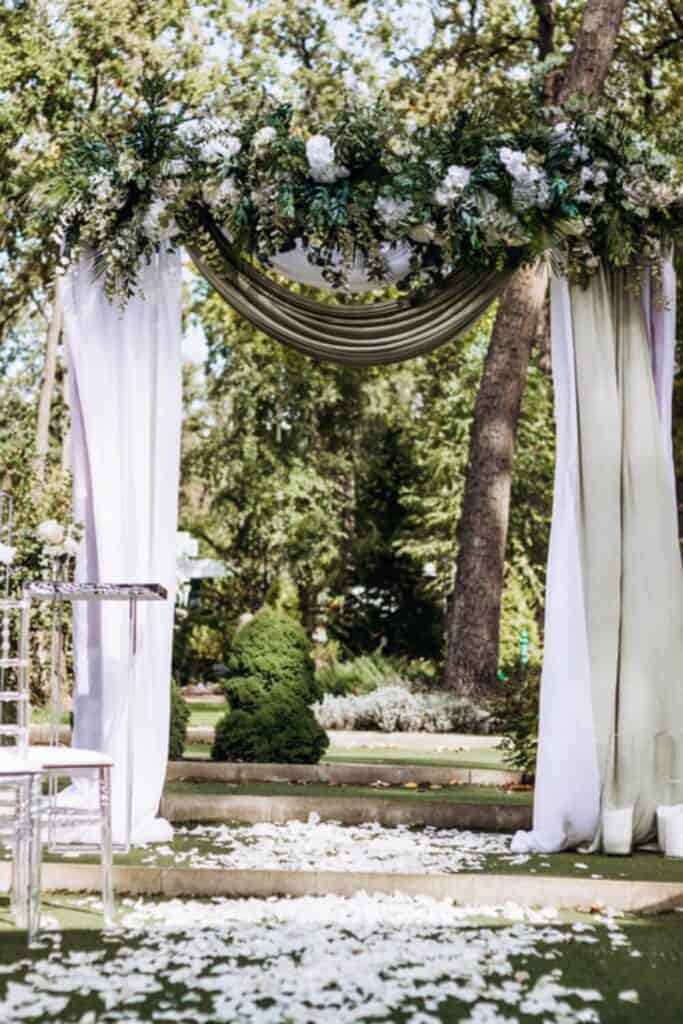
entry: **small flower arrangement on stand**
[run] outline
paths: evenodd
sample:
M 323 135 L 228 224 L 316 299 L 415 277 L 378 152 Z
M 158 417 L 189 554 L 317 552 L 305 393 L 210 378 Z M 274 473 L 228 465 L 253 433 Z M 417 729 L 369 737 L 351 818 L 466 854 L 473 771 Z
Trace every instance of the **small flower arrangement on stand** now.
M 66 582 L 72 579 L 75 566 L 75 560 L 79 550 L 82 537 L 82 526 L 75 524 L 65 526 L 54 519 L 49 519 L 40 523 L 36 530 L 36 538 L 42 543 L 42 556 L 49 564 L 49 578 L 54 582 Z

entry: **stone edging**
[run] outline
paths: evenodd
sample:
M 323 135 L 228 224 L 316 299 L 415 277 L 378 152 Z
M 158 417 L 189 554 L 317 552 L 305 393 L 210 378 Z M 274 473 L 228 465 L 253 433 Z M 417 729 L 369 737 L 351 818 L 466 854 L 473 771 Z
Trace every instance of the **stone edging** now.
M 169 762 L 166 778 L 167 782 L 186 780 L 217 781 L 241 784 L 250 783 L 301 782 L 340 785 L 369 785 L 378 781 L 390 785 L 401 786 L 408 782 L 446 786 L 453 782 L 478 785 L 501 785 L 520 782 L 521 773 L 513 771 L 459 767 L 431 767 L 425 766 L 341 763 L 333 764 L 294 765 L 230 763 L 195 760 Z
M 509 902 L 524 907 L 550 906 L 570 910 L 601 906 L 624 912 L 663 912 L 683 907 L 683 883 L 582 879 L 477 873 L 438 874 L 434 875 L 273 870 L 246 870 L 211 868 L 165 868 L 123 866 L 114 868 L 114 885 L 118 894 L 177 897 L 252 897 L 329 895 L 349 896 L 360 892 L 410 895 L 452 900 L 458 904 L 472 906 L 498 906 Z M 98 892 L 101 883 L 100 868 L 97 864 L 48 863 L 43 866 L 43 891 Z M 0 864 L 0 886 L 9 885 L 10 865 L 6 862 Z
M 251 824 L 266 822 L 277 824 L 293 820 L 307 821 L 311 814 L 318 814 L 321 821 L 334 821 L 348 826 L 373 822 L 388 827 L 400 825 L 505 832 L 531 828 L 532 806 L 498 803 L 472 803 L 449 801 L 421 801 L 398 797 L 371 797 L 358 798 L 327 796 L 323 798 L 303 795 L 279 796 L 241 795 L 199 795 L 180 793 L 163 796 L 160 809 L 160 815 L 175 823 L 192 822 L 240 822 Z

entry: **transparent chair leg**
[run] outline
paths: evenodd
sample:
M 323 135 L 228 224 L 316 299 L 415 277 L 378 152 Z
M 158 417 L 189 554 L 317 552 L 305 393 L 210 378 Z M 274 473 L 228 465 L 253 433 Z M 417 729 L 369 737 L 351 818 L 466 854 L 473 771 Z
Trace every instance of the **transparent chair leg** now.
M 28 923 L 29 875 L 30 817 L 29 795 L 27 791 L 28 783 L 23 781 L 16 786 L 16 806 L 15 845 L 13 862 L 12 895 L 12 908 L 17 924 L 21 927 L 26 927 Z
M 41 796 L 41 786 L 36 778 L 31 778 L 28 783 L 29 837 L 29 851 L 28 876 L 27 925 L 29 946 L 38 938 L 40 927 L 41 903 L 41 881 L 42 847 L 40 806 Z
M 105 926 L 109 927 L 114 924 L 115 913 L 112 874 L 112 835 L 111 812 L 111 771 L 109 767 L 101 767 L 99 773 L 99 790 L 101 825 L 101 857 L 103 913 Z

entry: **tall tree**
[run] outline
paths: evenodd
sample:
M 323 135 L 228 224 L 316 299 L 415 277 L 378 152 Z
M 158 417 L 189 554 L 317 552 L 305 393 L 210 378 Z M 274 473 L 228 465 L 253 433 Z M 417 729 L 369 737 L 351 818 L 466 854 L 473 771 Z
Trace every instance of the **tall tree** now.
M 483 695 L 494 686 L 497 672 L 501 604 L 516 426 L 532 348 L 539 329 L 547 281 L 534 270 L 524 269 L 516 273 L 502 296 L 492 334 L 473 420 L 462 513 L 458 530 L 459 549 L 456 567 L 454 590 L 447 617 L 446 686 L 463 695 Z M 588 97 L 602 93 L 623 17 L 625 0 L 587 0 L 571 57 L 556 97 L 561 104 L 577 91 Z M 552 3 L 536 0 L 539 17 L 539 55 L 552 44 Z

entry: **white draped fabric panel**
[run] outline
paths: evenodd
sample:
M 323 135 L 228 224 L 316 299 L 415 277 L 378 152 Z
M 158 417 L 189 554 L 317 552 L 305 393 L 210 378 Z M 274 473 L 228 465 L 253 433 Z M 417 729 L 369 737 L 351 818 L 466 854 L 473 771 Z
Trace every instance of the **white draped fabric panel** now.
M 65 291 L 65 333 L 70 385 L 75 520 L 85 525 L 86 542 L 77 563 L 78 581 L 162 583 L 169 591 L 168 602 L 138 604 L 138 644 L 134 731 L 133 841 L 164 841 L 173 835 L 169 823 L 156 818 L 166 769 L 168 746 L 182 394 L 181 369 L 181 270 L 179 253 L 162 253 L 141 273 L 141 296 L 131 299 L 124 308 L 106 298 L 100 282 L 94 278 L 91 261 L 85 259 L 70 272 Z M 124 839 L 126 800 L 126 733 L 128 650 L 128 605 L 95 602 L 74 606 L 75 673 L 74 746 L 108 751 L 114 758 L 112 810 L 115 842 Z M 74 785 L 86 801 L 88 783 L 75 779 Z
M 554 278 L 551 287 L 553 368 L 557 441 L 553 513 L 547 577 L 545 641 L 533 831 L 515 835 L 513 850 L 552 852 L 598 841 L 605 763 L 605 745 L 609 740 L 596 725 L 596 709 L 608 702 L 609 672 L 597 680 L 592 678 L 587 601 L 587 576 L 580 520 L 586 509 L 581 477 L 592 471 L 581 463 L 580 421 L 587 383 L 577 384 L 577 349 L 571 289 L 565 279 Z M 641 297 L 653 376 L 649 385 L 635 359 L 620 381 L 624 394 L 646 407 L 653 384 L 662 435 L 662 447 L 671 484 L 670 495 L 675 506 L 675 495 L 671 432 L 671 410 L 675 339 L 675 273 L 669 260 L 656 287 L 647 278 Z M 619 552 L 621 528 L 611 501 L 592 505 L 590 514 L 611 509 L 612 519 L 606 514 L 598 556 L 603 576 L 615 576 L 593 630 L 610 634 L 619 601 L 618 561 L 629 560 L 629 552 Z M 611 439 L 593 437 L 598 453 L 598 472 L 626 473 L 626 487 L 638 487 L 638 479 L 633 480 L 627 462 L 620 472 L 620 444 L 629 459 L 628 425 L 620 427 L 624 438 L 610 457 Z M 583 338 L 583 352 L 592 343 L 597 347 L 594 367 L 608 390 L 617 386 L 616 364 L 597 366 L 600 359 L 614 359 L 608 348 L 597 343 L 601 328 L 596 320 L 593 338 Z M 654 708 L 661 704 L 661 695 L 650 687 L 660 685 L 658 652 L 654 653 L 640 680 L 641 698 Z M 673 595 L 673 608 L 654 607 L 654 615 L 666 619 L 680 614 L 680 581 L 664 579 L 669 573 L 664 569 L 661 603 L 666 605 Z M 648 552 L 640 543 L 629 551 L 635 557 L 634 567 L 622 565 L 622 574 L 642 569 L 639 559 L 648 560 Z M 608 410 L 619 403 L 605 390 L 593 408 Z M 641 579 L 646 596 L 657 602 L 657 579 Z M 633 516 L 635 492 L 625 494 L 626 517 Z M 633 643 L 638 640 L 626 606 L 624 622 Z M 681 645 L 674 643 L 669 655 L 675 670 Z M 665 683 L 674 689 L 683 687 L 679 673 Z M 654 478 L 646 471 L 642 473 L 642 487 L 649 488 Z M 669 526 L 666 514 L 649 528 L 656 532 L 662 522 Z M 651 637 L 643 637 L 642 650 L 649 650 Z M 640 503 L 647 518 L 649 495 Z M 676 540 L 672 537 L 673 559 L 678 562 Z M 647 538 L 647 522 L 643 523 L 639 539 Z M 599 289 L 604 285 L 596 278 L 589 287 Z M 657 555 L 657 538 L 652 536 L 652 552 Z M 651 452 L 647 462 L 659 461 Z M 674 696 L 671 708 L 679 707 Z

